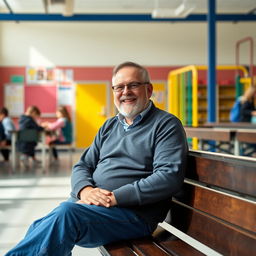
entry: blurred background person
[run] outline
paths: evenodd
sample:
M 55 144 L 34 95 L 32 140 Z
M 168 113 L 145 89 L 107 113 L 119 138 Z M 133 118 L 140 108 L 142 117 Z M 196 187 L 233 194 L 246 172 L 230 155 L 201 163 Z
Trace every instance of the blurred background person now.
M 256 115 L 255 98 L 256 90 L 256 86 L 250 86 L 245 92 L 243 96 L 241 97 L 241 101 L 240 118 L 240 122 L 254 122 Z
M 61 145 L 66 144 L 71 144 L 73 139 L 72 136 L 72 124 L 70 116 L 68 111 L 66 107 L 64 106 L 59 106 L 56 112 L 57 120 L 54 122 L 46 122 L 42 123 L 42 125 L 45 129 L 46 131 L 50 131 L 49 136 L 47 140 L 47 142 L 51 147 L 53 156 L 55 161 L 58 160 L 58 154 L 56 149 L 53 144 L 57 144 Z
M 0 111 L 0 120 L 2 128 L 3 133 L 1 141 L 1 146 L 6 146 L 11 145 L 11 138 L 12 134 L 11 132 L 15 130 L 15 127 L 13 122 L 11 118 L 9 117 L 9 113 L 7 108 L 3 107 Z M 9 160 L 10 149 L 1 149 L 1 152 L 5 162 L 8 162 Z
M 43 127 L 39 125 L 39 120 L 38 120 L 41 114 L 41 113 L 38 107 L 34 106 L 29 106 L 24 114 L 20 117 L 19 122 L 19 130 L 21 131 L 30 129 L 38 131 L 38 132 L 43 130 Z M 34 141 L 18 141 L 17 148 L 18 146 L 18 151 L 22 153 L 21 157 L 20 159 L 26 169 L 29 168 L 29 158 L 32 158 L 33 164 L 36 165 L 40 163 L 41 162 L 37 160 L 35 156 L 35 148 L 37 145 L 38 141 L 36 140 Z

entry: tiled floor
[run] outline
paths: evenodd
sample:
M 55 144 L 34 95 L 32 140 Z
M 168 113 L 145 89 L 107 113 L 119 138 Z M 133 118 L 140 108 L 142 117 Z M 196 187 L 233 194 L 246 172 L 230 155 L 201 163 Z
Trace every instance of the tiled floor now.
M 21 240 L 30 224 L 35 220 L 45 215 L 62 201 L 66 200 L 69 196 L 70 188 L 70 177 L 71 169 L 68 163 L 68 158 L 63 151 L 60 156 L 60 164 L 50 168 L 48 174 L 43 174 L 40 168 L 32 169 L 28 172 L 19 173 L 20 171 L 12 175 L 8 170 L 8 166 L 0 165 L 0 255 L 3 255 L 19 241 Z M 72 253 L 73 256 L 97 256 L 101 255 L 97 248 L 91 249 L 75 247 Z M 74 162 L 76 162 L 81 153 L 79 152 L 75 154 Z

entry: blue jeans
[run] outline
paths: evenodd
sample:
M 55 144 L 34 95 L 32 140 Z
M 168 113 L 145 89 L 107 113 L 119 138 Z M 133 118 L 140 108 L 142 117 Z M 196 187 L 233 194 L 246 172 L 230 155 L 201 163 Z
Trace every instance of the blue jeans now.
M 73 202 L 63 202 L 56 208 L 46 216 L 34 222 L 30 227 L 22 241 L 6 254 L 6 256 L 69 256 L 75 244 L 84 247 L 95 247 L 115 241 L 146 236 L 151 234 L 150 226 L 137 216 L 131 211 L 127 209 L 116 207 L 107 208 L 93 205 L 77 204 Z

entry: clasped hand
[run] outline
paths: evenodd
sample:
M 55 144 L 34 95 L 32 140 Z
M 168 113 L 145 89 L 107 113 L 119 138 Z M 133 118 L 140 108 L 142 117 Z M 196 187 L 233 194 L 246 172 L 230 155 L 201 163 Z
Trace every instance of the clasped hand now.
M 101 206 L 108 207 L 115 206 L 117 203 L 114 195 L 113 192 L 103 189 L 90 187 L 86 187 L 80 191 L 80 200 L 76 203 L 84 204 Z

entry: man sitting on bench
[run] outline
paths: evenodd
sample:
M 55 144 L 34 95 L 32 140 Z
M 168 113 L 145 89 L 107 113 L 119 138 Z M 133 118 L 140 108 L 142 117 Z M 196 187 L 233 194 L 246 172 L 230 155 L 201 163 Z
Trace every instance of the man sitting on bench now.
M 67 202 L 62 203 L 45 217 L 34 222 L 29 229 L 24 239 L 6 255 L 52 255 L 57 256 L 69 255 L 74 245 L 86 247 L 95 247 L 115 241 L 141 237 L 150 235 L 154 230 L 159 222 L 163 221 L 169 208 L 170 197 L 179 191 L 183 183 L 187 154 L 188 150 L 185 133 L 181 123 L 176 117 L 171 114 L 156 108 L 150 99 L 153 89 L 147 70 L 143 67 L 133 62 L 125 62 L 114 68 L 112 81 L 112 85 L 115 105 L 119 111 L 118 115 L 106 121 L 100 129 L 93 143 L 83 154 L 79 162 L 74 166 L 71 181 L 72 186 L 71 199 Z

